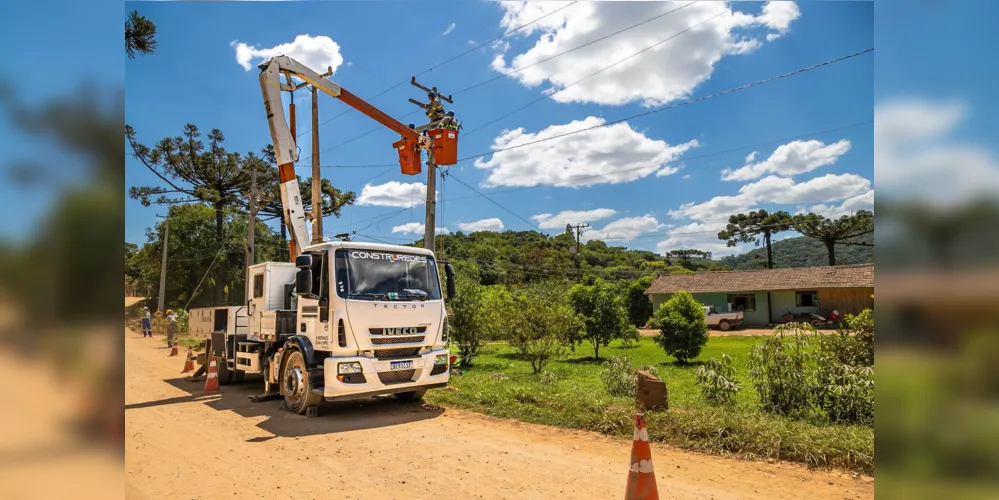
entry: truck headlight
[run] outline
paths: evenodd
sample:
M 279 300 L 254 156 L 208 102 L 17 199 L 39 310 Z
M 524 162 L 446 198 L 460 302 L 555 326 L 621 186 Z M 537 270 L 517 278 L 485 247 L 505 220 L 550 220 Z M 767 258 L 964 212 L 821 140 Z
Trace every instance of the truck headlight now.
M 361 373 L 362 369 L 360 362 L 349 362 L 345 363 L 338 363 L 338 374 L 346 374 Z
M 448 355 L 446 354 L 439 354 L 435 356 L 435 358 L 434 365 L 444 365 L 448 363 Z

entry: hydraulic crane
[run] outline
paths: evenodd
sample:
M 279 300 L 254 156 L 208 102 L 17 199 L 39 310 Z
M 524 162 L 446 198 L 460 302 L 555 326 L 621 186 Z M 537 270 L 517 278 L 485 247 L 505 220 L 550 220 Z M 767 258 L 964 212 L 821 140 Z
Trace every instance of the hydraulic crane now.
M 259 77 L 269 127 L 278 164 L 284 220 L 292 236 L 289 243 L 292 262 L 311 241 L 307 218 L 301 198 L 300 189 L 294 170 L 294 163 L 299 159 L 295 136 L 286 120 L 281 99 L 281 91 L 293 91 L 300 87 L 292 81 L 293 77 L 299 79 L 332 97 L 336 98 L 402 136 L 403 140 L 393 145 L 400 149 L 400 162 L 407 162 L 403 158 L 411 159 L 415 154 L 416 170 L 402 171 L 413 176 L 418 173 L 421 150 L 432 150 L 435 142 L 430 135 L 423 135 L 417 130 L 405 125 L 338 85 L 292 58 L 281 55 L 273 58 L 259 66 L 261 73 Z

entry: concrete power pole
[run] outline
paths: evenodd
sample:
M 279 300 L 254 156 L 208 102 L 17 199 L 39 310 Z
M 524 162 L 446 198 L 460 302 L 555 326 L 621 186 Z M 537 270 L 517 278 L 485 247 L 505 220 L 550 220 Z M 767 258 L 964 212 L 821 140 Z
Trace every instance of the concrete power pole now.
M 576 245 L 575 266 L 577 271 L 579 271 L 581 266 L 580 261 L 581 253 L 580 240 L 581 230 L 584 228 L 588 228 L 590 224 L 578 224 L 574 226 L 568 223 L 566 227 L 566 232 L 570 234 L 575 233 L 576 241 Z
M 315 244 L 321 243 L 323 239 L 322 216 L 322 198 L 320 164 L 318 104 L 317 89 L 312 86 L 312 189 L 312 211 L 313 215 L 312 236 L 312 243 Z
M 432 147 L 428 152 L 427 173 L 426 217 L 425 226 L 424 247 L 433 251 L 435 248 L 435 215 L 436 193 L 436 165 Z
M 256 184 L 257 174 L 256 168 L 251 169 L 251 182 L 249 206 L 248 231 L 246 263 L 247 270 L 251 266 L 255 264 L 255 247 L 254 249 L 256 215 L 258 211 L 257 202 Z
M 158 310 L 161 314 L 165 309 L 165 297 L 166 275 L 166 270 L 168 254 L 169 222 L 169 211 L 167 216 L 161 216 L 157 214 L 157 217 L 165 219 L 164 226 L 164 233 L 162 255 L 160 280 L 158 302 Z

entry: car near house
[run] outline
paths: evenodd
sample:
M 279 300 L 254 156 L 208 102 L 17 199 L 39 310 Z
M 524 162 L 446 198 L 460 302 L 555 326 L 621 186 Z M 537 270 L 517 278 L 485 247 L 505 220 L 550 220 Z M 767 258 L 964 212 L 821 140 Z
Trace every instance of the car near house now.
M 723 313 L 717 311 L 713 305 L 703 306 L 706 321 L 708 328 L 716 328 L 724 331 L 728 331 L 737 326 L 742 324 L 744 316 L 743 311 Z

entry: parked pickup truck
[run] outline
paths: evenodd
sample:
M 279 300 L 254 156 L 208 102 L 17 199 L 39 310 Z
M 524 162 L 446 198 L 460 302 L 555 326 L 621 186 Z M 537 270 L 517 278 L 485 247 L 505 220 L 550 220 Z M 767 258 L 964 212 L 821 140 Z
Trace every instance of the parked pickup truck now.
M 707 326 L 710 328 L 717 328 L 723 331 L 728 331 L 732 328 L 742 324 L 744 315 L 743 312 L 739 312 L 723 313 L 717 312 L 714 306 L 703 306 L 705 313 Z

